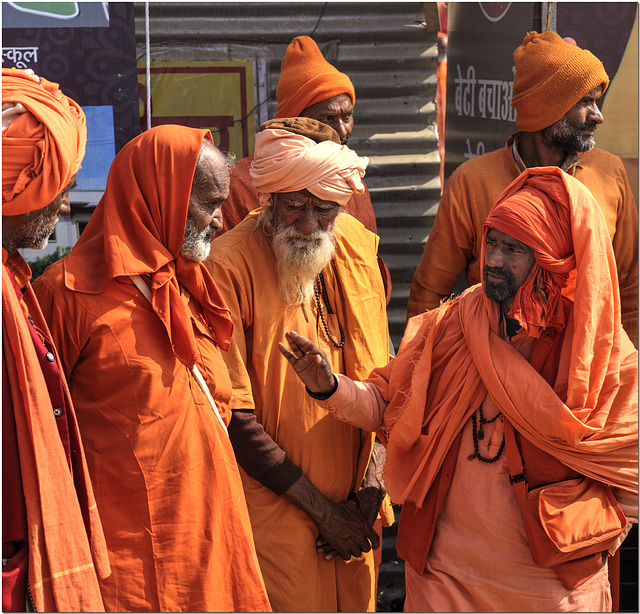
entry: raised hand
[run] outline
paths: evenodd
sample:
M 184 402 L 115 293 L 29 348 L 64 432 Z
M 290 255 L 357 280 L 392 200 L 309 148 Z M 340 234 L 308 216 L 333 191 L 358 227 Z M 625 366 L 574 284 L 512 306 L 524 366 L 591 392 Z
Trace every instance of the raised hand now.
M 330 394 L 336 390 L 337 383 L 331 369 L 330 364 L 323 351 L 308 339 L 294 331 L 290 331 L 285 334 L 286 339 L 291 349 L 289 350 L 283 343 L 279 343 L 278 347 L 280 351 L 293 367 L 300 379 L 310 391 L 316 394 Z

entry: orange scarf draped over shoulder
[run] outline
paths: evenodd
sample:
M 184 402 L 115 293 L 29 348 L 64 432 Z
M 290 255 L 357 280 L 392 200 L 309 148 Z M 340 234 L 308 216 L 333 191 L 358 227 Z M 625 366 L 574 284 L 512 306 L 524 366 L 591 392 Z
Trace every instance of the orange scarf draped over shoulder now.
M 453 301 L 410 320 L 403 342 L 389 374 L 389 405 L 385 413 L 384 433 L 388 440 L 385 479 L 394 502 L 412 501 L 420 507 L 458 433 L 488 392 L 514 427 L 535 445 L 582 474 L 633 493 L 638 492 L 638 420 L 637 353 L 621 326 L 619 297 L 614 256 L 602 213 L 586 187 L 556 167 L 528 169 L 507 188 L 487 219 L 485 229 L 493 227 L 534 248 L 537 263 L 517 294 L 510 316 L 518 319 L 528 335 L 536 337 L 545 326 L 565 327 L 558 373 L 552 388 L 518 352 L 499 337 L 499 306 L 487 298 L 478 284 Z M 575 265 L 576 271 L 575 301 L 567 322 L 559 309 L 562 280 Z M 548 291 L 547 304 L 539 302 L 539 281 L 542 275 Z
M 65 285 L 73 291 L 97 294 L 103 292 L 111 278 L 138 275 L 149 276 L 153 310 L 163 322 L 176 357 L 189 368 L 196 363 L 197 348 L 188 308 L 179 291 L 182 284 L 197 300 L 220 349 L 228 349 L 233 328 L 229 312 L 211 276 L 202 263 L 190 261 L 180 255 L 183 242 L 192 183 L 203 140 L 212 138 L 208 130 L 172 125 L 162 125 L 147 131 L 130 141 L 115 157 L 109 173 L 106 190 L 79 241 L 65 259 Z

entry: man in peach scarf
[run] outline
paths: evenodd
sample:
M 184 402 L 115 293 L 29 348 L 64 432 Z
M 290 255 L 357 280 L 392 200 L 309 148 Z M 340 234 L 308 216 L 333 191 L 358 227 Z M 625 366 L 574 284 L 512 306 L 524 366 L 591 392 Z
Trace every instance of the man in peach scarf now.
M 213 280 L 201 262 L 208 254 L 211 238 L 221 224 L 221 205 L 228 194 L 229 174 L 224 156 L 216 149 L 208 131 L 169 125 L 155 127 L 132 140 L 116 155 L 108 177 L 106 191 L 77 244 L 64 259 L 52 265 L 34 286 L 58 346 L 76 408 L 113 573 L 99 583 L 107 611 L 169 611 L 173 612 L 266 611 L 270 609 L 257 561 L 242 485 L 227 432 L 231 383 L 220 353 L 228 348 L 233 323 Z
M 354 377 L 364 377 L 371 368 L 388 360 L 388 335 L 384 291 L 376 260 L 378 238 L 353 217 L 341 212 L 353 193 L 361 191 L 367 161 L 340 143 L 335 130 L 307 117 L 268 121 L 256 138 L 256 153 L 250 173 L 262 207 L 213 243 L 207 265 L 219 285 L 235 324 L 231 347 L 225 356 L 234 389 L 230 405 L 234 413 L 228 430 L 240 465 L 258 553 L 271 604 L 275 611 L 371 611 L 375 609 L 373 549 L 380 543 L 372 526 L 381 505 L 381 484 L 361 489 L 373 443 L 373 435 L 345 424 L 319 410 L 281 359 L 277 346 L 285 331 L 297 326 L 324 348 L 334 369 Z
M 411 319 L 397 358 L 359 383 L 332 373 L 321 351 L 295 332 L 287 335 L 292 351 L 280 347 L 312 394 L 350 423 L 376 432 L 387 444 L 386 484 L 393 501 L 403 504 L 397 547 L 406 562 L 407 611 L 604 611 L 612 609 L 605 551 L 552 567 L 541 567 L 533 561 L 519 505 L 509 480 L 509 446 L 505 447 L 505 423 L 515 428 L 530 488 L 584 475 L 611 489 L 628 521 L 607 553 L 613 555 L 637 515 L 637 353 L 621 325 L 615 260 L 600 209 L 581 183 L 553 166 L 527 170 L 505 191 L 484 224 L 483 282 L 440 308 Z M 575 274 L 576 288 L 573 302 L 561 294 L 570 274 Z
M 44 249 L 60 214 L 69 212 L 69 193 L 85 152 L 86 136 L 85 115 L 79 106 L 60 91 L 57 84 L 39 78 L 30 71 L 2 69 L 2 175 L 3 239 L 2 306 L 3 334 L 3 532 L 2 611 L 24 611 L 35 607 L 37 611 L 104 611 L 97 576 L 109 575 L 108 559 L 71 400 L 51 336 L 30 283 L 31 271 L 18 250 L 22 248 Z

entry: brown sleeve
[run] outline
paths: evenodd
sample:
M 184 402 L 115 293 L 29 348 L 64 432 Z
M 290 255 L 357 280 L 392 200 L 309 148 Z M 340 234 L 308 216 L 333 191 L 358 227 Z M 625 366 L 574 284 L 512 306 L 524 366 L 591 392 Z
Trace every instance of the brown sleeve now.
M 302 470 L 292 462 L 286 454 L 266 432 L 251 410 L 234 410 L 228 429 L 229 436 L 239 465 L 252 477 L 277 494 L 280 495 L 287 491 L 302 475 Z

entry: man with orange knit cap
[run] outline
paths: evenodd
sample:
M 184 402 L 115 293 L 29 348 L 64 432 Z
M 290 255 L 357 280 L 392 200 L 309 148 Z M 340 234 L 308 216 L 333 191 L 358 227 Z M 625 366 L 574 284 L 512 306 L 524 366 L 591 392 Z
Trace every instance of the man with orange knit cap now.
M 2 611 L 104 611 L 97 578 L 109 575 L 109 562 L 72 403 L 52 338 L 30 283 L 31 271 L 18 250 L 22 248 L 44 249 L 60 214 L 69 211 L 69 193 L 85 153 L 86 129 L 84 111 L 60 91 L 58 85 L 22 70 L 2 69 L 2 225 L 3 415 L 3 530 Z
M 316 43 L 309 36 L 297 36 L 290 44 L 282 61 L 281 70 L 276 92 L 278 102 L 276 118 L 307 117 L 314 119 L 334 129 L 339 135 L 341 144 L 348 145 L 354 124 L 353 111 L 355 103 L 355 90 L 350 79 L 325 60 Z M 257 193 L 253 187 L 249 173 L 253 155 L 236 162 L 233 169 L 230 196 L 225 207 L 223 233 L 243 220 L 246 214 L 259 206 Z M 345 205 L 344 211 L 355 216 L 372 232 L 376 233 L 376 221 L 368 191 L 365 185 L 362 192 L 354 194 Z
M 408 308 L 408 317 L 436 307 L 451 293 L 459 275 L 464 271 L 468 286 L 480 282 L 480 256 L 483 223 L 500 193 L 527 167 L 556 165 L 580 181 L 591 191 L 603 213 L 616 258 L 621 299 L 623 326 L 637 346 L 638 326 L 638 220 L 637 209 L 622 161 L 618 157 L 594 147 L 594 132 L 604 119 L 597 105 L 610 82 L 601 62 L 592 53 L 564 40 L 556 32 L 548 31 L 541 34 L 529 33 L 514 53 L 515 72 L 512 105 L 517 111 L 516 122 L 520 131 L 509 138 L 504 148 L 472 159 L 461 165 L 447 180 L 434 225 L 412 283 Z
M 58 347 L 77 413 L 113 573 L 99 582 L 106 610 L 117 612 L 197 612 L 270 611 L 258 563 L 240 477 L 226 429 L 230 416 L 231 383 L 221 354 L 228 347 L 232 329 L 229 313 L 211 276 L 202 264 L 209 251 L 212 236 L 221 224 L 221 206 L 228 192 L 229 172 L 225 158 L 214 145 L 209 130 L 164 124 L 146 131 L 125 145 L 113 160 L 104 194 L 81 237 L 69 254 L 46 270 L 34 286 Z
M 288 118 L 268 121 L 257 136 L 251 176 L 262 206 L 229 232 L 212 242 L 210 258 L 206 262 L 230 309 L 234 327 L 230 350 L 225 356 L 233 387 L 229 433 L 240 466 L 259 559 L 273 611 L 375 611 L 375 573 L 372 549 L 379 547 L 379 538 L 373 528 L 384 491 L 374 472 L 368 472 L 372 485 L 361 488 L 372 449 L 374 435 L 344 424 L 319 411 L 279 355 L 277 344 L 287 330 L 297 326 L 324 348 L 334 369 L 356 378 L 389 359 L 384 289 L 376 259 L 378 238 L 353 217 L 341 212 L 354 193 L 364 191 L 362 182 L 367 162 L 341 143 L 336 131 L 310 118 Z
M 603 216 L 590 192 L 576 179 L 555 166 L 528 169 L 506 189 L 484 223 L 481 254 L 482 282 L 440 307 L 410 319 L 398 356 L 359 383 L 333 372 L 322 350 L 295 331 L 286 334 L 291 350 L 279 347 L 310 392 L 330 414 L 362 429 L 375 430 L 388 449 L 384 480 L 393 501 L 402 505 L 397 542 L 398 555 L 405 559 L 406 611 L 455 612 L 497 612 L 612 611 L 607 568 L 608 555 L 614 554 L 638 515 L 638 354 L 621 324 L 615 259 Z M 563 291 L 569 279 L 574 278 L 575 292 L 570 300 Z

